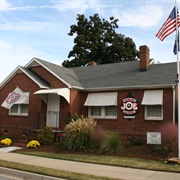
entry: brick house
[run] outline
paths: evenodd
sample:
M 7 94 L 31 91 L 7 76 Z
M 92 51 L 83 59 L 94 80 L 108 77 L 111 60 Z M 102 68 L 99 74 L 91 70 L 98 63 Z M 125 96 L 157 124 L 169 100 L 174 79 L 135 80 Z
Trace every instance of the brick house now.
M 18 66 L 0 85 L 0 103 L 2 104 L 6 97 L 11 92 L 18 86 L 23 92 L 28 94 L 30 100 L 25 104 L 16 104 L 9 110 L 1 106 L 0 109 L 0 126 L 3 133 L 10 135 L 18 134 L 14 132 L 19 130 L 19 135 L 26 136 L 29 129 L 40 129 L 47 125 L 52 127 L 56 131 L 63 131 L 68 119 L 75 116 L 77 114 L 92 117 L 96 120 L 98 125 L 108 130 L 118 131 L 122 138 L 126 139 L 131 136 L 141 136 L 146 137 L 146 132 L 156 132 L 157 129 L 168 122 L 175 122 L 177 102 L 176 98 L 177 92 L 177 86 L 176 82 L 177 78 L 177 63 L 155 64 L 149 57 L 149 48 L 146 46 L 140 46 L 140 61 L 125 62 L 101 65 L 97 65 L 93 62 L 90 66 L 73 68 L 65 68 L 37 58 L 33 58 L 25 67 Z

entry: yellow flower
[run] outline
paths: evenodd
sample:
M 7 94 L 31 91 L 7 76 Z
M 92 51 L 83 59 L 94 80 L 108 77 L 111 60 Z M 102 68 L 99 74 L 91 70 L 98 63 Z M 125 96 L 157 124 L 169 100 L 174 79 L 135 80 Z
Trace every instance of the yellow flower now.
M 40 144 L 37 140 L 33 140 L 29 142 L 26 147 L 28 148 L 33 147 L 31 148 L 36 148 L 40 146 Z
M 6 138 L 2 140 L 1 139 L 1 144 L 3 144 L 7 146 L 10 146 L 12 144 L 12 140 L 10 138 Z

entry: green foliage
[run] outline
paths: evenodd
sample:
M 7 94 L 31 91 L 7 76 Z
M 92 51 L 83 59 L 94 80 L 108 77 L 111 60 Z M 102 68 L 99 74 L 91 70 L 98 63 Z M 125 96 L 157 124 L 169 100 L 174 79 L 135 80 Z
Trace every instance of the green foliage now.
M 41 129 L 38 133 L 37 139 L 41 144 L 46 145 L 51 144 L 52 143 L 54 138 L 54 134 L 52 128 L 48 126 L 44 127 L 44 129 Z
M 76 120 L 71 120 L 73 121 L 66 125 L 65 130 L 65 143 L 68 150 L 74 150 L 72 151 L 82 150 L 86 150 L 91 147 L 90 146 L 92 141 L 91 137 L 94 130 L 96 126 L 96 122 L 91 118 L 86 118 L 82 116 L 80 118 Z
M 120 145 L 120 139 L 118 134 L 114 132 L 110 132 L 112 133 L 108 133 L 102 141 L 98 150 L 99 153 L 105 153 L 109 154 L 116 153 L 119 151 L 121 146 Z
M 67 120 L 67 124 L 69 124 L 71 122 L 73 121 L 71 120 L 76 121 L 78 119 L 83 119 L 84 118 L 82 114 L 81 116 L 76 114 L 73 118 L 68 118 Z
M 134 136 L 130 138 L 129 138 L 127 143 L 129 144 L 127 145 L 137 146 L 144 145 L 145 144 L 145 140 L 142 138 L 134 137 Z
M 69 52 L 68 58 L 70 58 L 73 60 L 66 60 L 61 64 L 65 67 L 75 67 L 87 65 L 86 64 L 91 61 L 96 61 L 97 64 L 105 64 L 126 61 L 132 61 L 139 57 L 139 52 L 140 51 L 136 50 L 136 46 L 132 39 L 121 34 L 117 34 L 115 30 L 118 28 L 117 21 L 118 23 L 118 19 L 114 19 L 114 17 L 110 17 L 108 21 L 104 19 L 100 19 L 99 14 L 94 14 L 94 16 L 90 16 L 88 21 L 83 14 L 81 15 L 77 14 L 77 25 L 70 25 L 70 32 L 67 34 L 70 36 L 77 35 L 74 39 L 74 44 L 73 50 Z

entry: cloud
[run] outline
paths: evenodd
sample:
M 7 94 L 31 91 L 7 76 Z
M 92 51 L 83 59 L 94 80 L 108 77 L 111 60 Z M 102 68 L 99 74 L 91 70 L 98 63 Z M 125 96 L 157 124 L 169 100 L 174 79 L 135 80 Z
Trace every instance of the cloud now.
M 0 10 L 6 10 L 10 8 L 11 6 L 11 4 L 5 0 L 1 0 L 0 3 Z
M 119 20 L 119 24 L 122 26 L 129 27 L 131 26 L 148 27 L 156 25 L 159 22 L 163 15 L 163 11 L 161 8 L 161 7 L 154 5 L 146 5 L 139 7 L 140 6 L 126 8 L 120 9 L 122 10 L 116 9 L 112 11 L 114 17 L 118 18 Z
M 43 22 L 27 21 L 25 22 L 15 22 L 0 24 L 0 30 L 6 30 L 10 31 L 8 30 L 23 31 L 27 31 L 27 30 L 32 32 L 33 31 L 37 31 L 48 30 L 46 29 L 51 30 L 49 29 L 53 30 L 57 28 L 59 29 L 63 26 L 61 25 L 56 23 L 50 22 Z
M 52 0 L 52 4 L 53 2 L 55 6 L 59 11 L 69 11 L 69 10 L 79 12 L 77 13 L 81 14 L 85 13 L 86 10 L 90 9 L 97 12 L 100 12 L 100 8 L 104 6 L 97 0 L 78 0 L 64 1 L 60 1 Z

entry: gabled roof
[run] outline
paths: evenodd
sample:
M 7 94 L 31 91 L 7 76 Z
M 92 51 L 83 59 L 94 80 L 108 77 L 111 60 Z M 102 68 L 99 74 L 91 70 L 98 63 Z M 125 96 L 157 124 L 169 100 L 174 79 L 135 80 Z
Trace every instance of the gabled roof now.
M 73 88 L 78 88 L 84 90 L 97 90 L 118 89 L 141 88 L 148 88 L 169 87 L 175 85 L 177 80 L 176 73 L 176 63 L 156 64 L 151 64 L 147 71 L 140 71 L 139 65 L 139 61 L 134 61 L 118 63 L 107 64 L 94 66 L 81 67 L 71 68 L 66 68 L 47 62 L 48 61 L 38 60 L 43 64 L 49 69 L 69 84 Z
M 49 88 L 44 82 L 32 73 L 32 72 L 25 68 L 20 66 L 19 66 L 3 81 L 0 85 L 0 90 L 8 81 L 9 83 L 9 80 L 13 78 L 16 74 L 20 73 L 24 73 L 25 74 L 31 79 L 41 88 Z
M 147 71 L 140 71 L 139 65 L 139 61 L 134 61 L 117 63 L 100 65 L 83 67 L 69 68 L 65 68 L 56 64 L 51 63 L 37 58 L 33 58 L 24 68 L 20 67 L 17 69 L 3 81 L 4 83 L 8 80 L 20 70 L 26 74 L 38 84 L 40 88 L 48 88 L 46 84 L 28 70 L 29 67 L 40 65 L 42 66 L 56 77 L 63 82 L 70 88 L 75 88 L 83 90 L 102 90 L 100 91 L 107 90 L 124 89 L 147 88 L 155 88 L 170 87 L 177 84 L 176 83 L 177 78 L 176 73 L 177 69 L 176 68 L 176 63 L 156 64 L 151 64 Z

